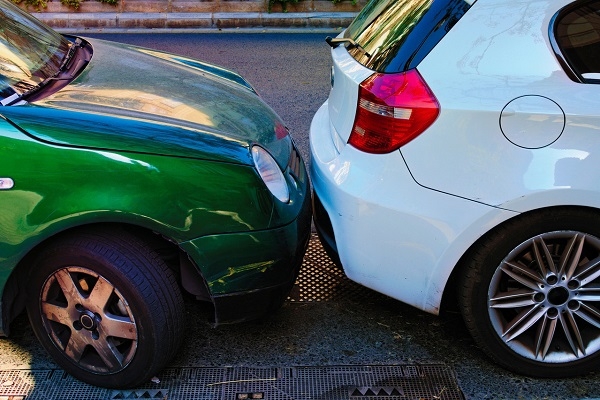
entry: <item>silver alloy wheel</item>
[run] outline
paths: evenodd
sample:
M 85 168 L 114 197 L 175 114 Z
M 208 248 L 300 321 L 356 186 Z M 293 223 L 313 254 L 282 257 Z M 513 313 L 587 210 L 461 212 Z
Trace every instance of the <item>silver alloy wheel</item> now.
M 71 266 L 57 270 L 45 282 L 42 289 L 40 301 L 40 309 L 45 330 L 53 342 L 69 359 L 82 368 L 95 373 L 115 373 L 124 369 L 131 361 L 136 353 L 138 331 L 131 309 L 123 296 L 108 280 L 91 270 L 80 267 Z
M 572 231 L 557 231 L 542 234 L 524 242 L 510 252 L 494 272 L 488 291 L 488 311 L 491 322 L 496 332 L 503 342 L 522 357 L 546 363 L 567 363 L 588 357 L 600 350 L 600 309 L 596 306 L 600 300 L 600 240 L 588 234 Z

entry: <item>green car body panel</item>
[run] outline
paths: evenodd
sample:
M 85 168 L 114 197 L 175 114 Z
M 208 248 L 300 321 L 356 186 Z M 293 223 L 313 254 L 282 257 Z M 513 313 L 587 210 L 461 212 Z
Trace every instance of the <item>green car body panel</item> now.
M 50 96 L 34 103 L 39 109 L 32 110 L 13 107 L 6 116 L 30 134 L 48 142 L 73 146 L 207 159 L 253 164 L 247 148 L 254 142 L 266 147 L 277 161 L 287 160 L 290 150 L 290 137 L 277 138 L 277 129 L 284 129 L 281 120 L 257 95 L 241 77 L 233 72 L 196 61 L 156 51 L 99 40 L 90 40 L 94 55 L 80 75 L 66 87 Z
M 0 285 L 5 301 L 7 281 L 24 257 L 43 242 L 68 229 L 98 223 L 115 223 L 141 227 L 159 234 L 178 246 L 189 258 L 203 280 L 216 307 L 216 322 L 244 319 L 239 314 L 228 316 L 224 309 L 257 297 L 257 293 L 292 285 L 310 235 L 310 205 L 309 184 L 303 161 L 297 157 L 293 143 L 280 119 L 238 74 L 201 62 L 150 50 L 90 39 L 94 57 L 74 81 L 54 94 L 30 104 L 0 108 L 0 177 L 14 180 L 13 188 L 0 191 L 0 210 L 11 210 L 0 214 Z M 274 198 L 255 169 L 251 153 L 253 145 L 259 145 L 270 152 L 281 168 L 290 189 L 290 202 L 283 203 Z M 6 332 L 10 316 L 2 315 L 0 333 Z

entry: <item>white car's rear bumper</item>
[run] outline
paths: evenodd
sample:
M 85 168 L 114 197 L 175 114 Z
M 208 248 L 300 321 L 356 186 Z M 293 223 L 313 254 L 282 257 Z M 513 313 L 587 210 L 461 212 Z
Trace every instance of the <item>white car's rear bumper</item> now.
M 310 171 L 315 199 L 315 223 L 321 236 L 330 239 L 330 247 L 337 252 L 347 276 L 354 281 L 431 313 L 437 314 L 447 280 L 462 255 L 482 234 L 501 221 L 516 214 L 423 187 L 412 178 L 400 151 L 382 155 L 366 154 L 346 144 L 339 154 L 333 143 L 330 127 L 327 102 L 317 112 L 312 122 L 310 133 L 311 163 Z

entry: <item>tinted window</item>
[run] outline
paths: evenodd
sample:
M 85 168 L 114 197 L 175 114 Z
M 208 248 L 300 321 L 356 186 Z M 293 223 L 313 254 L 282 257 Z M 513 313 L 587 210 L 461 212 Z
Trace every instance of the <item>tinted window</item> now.
M 349 51 L 355 59 L 368 68 L 381 72 L 400 72 L 416 67 L 419 63 L 466 12 L 474 2 L 473 0 L 372 0 L 363 9 L 346 31 L 345 37 L 354 39 L 368 54 L 356 48 Z
M 556 42 L 565 60 L 580 81 L 600 83 L 600 1 L 578 3 L 576 6 L 568 9 L 561 13 L 557 19 L 555 26 L 555 36 Z
M 9 1 L 0 0 L 0 101 L 14 93 L 21 94 L 30 90 L 44 80 L 56 74 L 60 67 L 61 62 L 69 48 L 69 42 L 63 37 L 21 10 Z

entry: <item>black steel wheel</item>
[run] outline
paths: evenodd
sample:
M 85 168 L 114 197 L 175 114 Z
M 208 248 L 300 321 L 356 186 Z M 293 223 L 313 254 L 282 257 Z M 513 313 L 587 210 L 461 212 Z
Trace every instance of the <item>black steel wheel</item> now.
M 461 308 L 467 326 L 479 346 L 504 367 L 522 374 L 541 377 L 561 377 L 579 375 L 595 370 L 600 356 L 600 217 L 593 211 L 576 209 L 555 209 L 517 218 L 507 223 L 485 239 L 467 261 L 461 285 Z
M 32 327 L 43 346 L 60 366 L 76 378 L 94 385 L 112 388 L 132 387 L 148 381 L 162 368 L 175 353 L 181 341 L 184 306 L 181 294 L 173 273 L 153 250 L 135 237 L 119 230 L 106 230 L 87 231 L 64 237 L 48 246 L 38 255 L 31 271 L 30 289 L 27 300 L 27 309 Z

